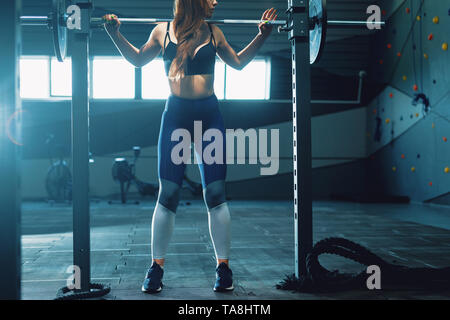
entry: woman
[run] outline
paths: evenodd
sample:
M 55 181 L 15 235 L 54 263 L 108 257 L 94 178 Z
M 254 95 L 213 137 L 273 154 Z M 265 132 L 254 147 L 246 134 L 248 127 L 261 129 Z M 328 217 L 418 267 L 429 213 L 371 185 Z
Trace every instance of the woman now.
M 153 60 L 162 51 L 165 68 L 169 80 L 171 94 L 168 99 L 162 117 L 158 146 L 158 173 L 160 189 L 156 206 L 153 214 L 151 246 L 152 252 L 152 264 L 146 275 L 142 288 L 142 292 L 151 293 L 161 292 L 164 260 L 173 229 L 185 167 L 185 163 L 175 163 L 171 158 L 173 148 L 178 142 L 171 139 L 174 129 L 187 129 L 193 137 L 194 121 L 202 121 L 202 130 L 215 129 L 220 131 L 225 142 L 224 124 L 218 106 L 218 101 L 214 93 L 214 67 L 216 54 L 229 66 L 239 70 L 245 67 L 255 56 L 272 31 L 272 25 L 260 23 L 259 32 L 250 44 L 238 54 L 230 46 L 221 30 L 215 25 L 207 23 L 205 19 L 210 18 L 218 4 L 217 0 L 174 0 L 174 18 L 172 22 L 158 24 L 153 30 L 147 43 L 138 49 L 129 43 L 119 31 L 120 22 L 115 15 L 107 15 L 103 18 L 107 20 L 105 28 L 123 57 L 137 67 L 141 67 Z M 225 143 L 223 143 L 223 160 L 209 165 L 202 160 L 203 150 L 209 145 L 203 141 L 198 151 L 198 144 L 194 141 L 202 182 L 204 199 L 208 210 L 209 229 L 217 261 L 215 291 L 233 291 L 232 272 L 229 266 L 230 236 L 230 215 L 225 196 L 225 180 L 226 172 Z M 262 17 L 263 21 L 277 19 L 276 10 L 272 8 L 265 11 Z

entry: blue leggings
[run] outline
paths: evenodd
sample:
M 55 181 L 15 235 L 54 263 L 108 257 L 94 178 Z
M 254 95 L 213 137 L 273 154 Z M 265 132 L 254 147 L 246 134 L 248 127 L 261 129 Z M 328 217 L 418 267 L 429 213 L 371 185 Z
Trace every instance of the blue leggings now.
M 202 148 L 196 147 L 200 141 L 193 141 L 195 146 L 194 150 L 200 170 L 203 189 L 204 200 L 208 210 L 208 221 L 210 233 L 217 259 L 228 259 L 230 250 L 230 215 L 225 195 L 226 159 L 226 146 L 224 124 L 218 106 L 218 101 L 215 95 L 202 99 L 191 100 L 180 98 L 172 95 L 168 98 L 162 117 L 158 146 L 158 172 L 160 187 L 157 204 L 152 218 L 152 238 L 151 243 L 153 259 L 164 259 L 174 227 L 175 217 L 180 195 L 180 191 L 185 171 L 186 163 L 175 164 L 171 156 L 173 148 L 178 145 L 180 141 L 171 141 L 172 133 L 177 129 L 184 129 L 190 133 L 191 140 L 195 140 L 194 127 L 194 121 L 201 121 L 201 137 L 208 129 L 215 129 L 220 131 L 223 140 L 222 159 L 213 152 L 209 151 L 216 157 L 217 162 L 210 163 L 205 160 L 204 153 L 209 144 L 213 143 L 215 138 L 205 139 L 210 141 L 201 141 Z
M 218 105 L 218 101 L 215 94 L 207 98 L 191 100 L 171 95 L 168 99 L 162 117 L 161 125 L 158 144 L 158 172 L 159 178 L 171 181 L 181 186 L 185 170 L 186 163 L 176 164 L 171 159 L 172 150 L 180 141 L 171 141 L 172 132 L 177 129 L 186 129 L 190 133 L 192 141 L 197 145 L 197 141 L 194 142 L 194 121 L 201 121 L 203 135 L 206 130 L 211 129 L 217 129 L 222 133 L 223 141 L 223 159 L 222 163 L 217 163 L 209 164 L 202 160 L 199 166 L 203 188 L 205 188 L 211 183 L 218 180 L 225 180 L 226 174 L 226 138 L 223 120 Z M 202 156 L 205 148 L 213 141 L 202 141 Z M 199 160 L 201 156 L 195 148 L 195 155 Z

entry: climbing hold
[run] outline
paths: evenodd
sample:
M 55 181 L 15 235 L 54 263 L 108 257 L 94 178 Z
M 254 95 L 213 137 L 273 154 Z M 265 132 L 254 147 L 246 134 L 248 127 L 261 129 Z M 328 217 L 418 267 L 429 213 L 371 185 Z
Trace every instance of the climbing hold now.
M 381 59 L 380 58 L 379 62 L 381 65 L 385 62 Z
M 385 120 L 386 124 L 389 124 L 390 123 L 390 119 L 389 118 Z
M 408 15 L 411 11 L 411 9 L 410 8 L 406 8 L 406 12 Z
M 429 186 L 432 186 L 434 184 L 431 182 L 429 182 Z
M 397 55 L 399 57 L 401 57 L 402 53 L 401 55 L 401 52 L 398 52 Z
M 450 168 L 448 167 L 447 166 L 444 170 L 445 173 L 449 173 L 450 172 Z
M 386 10 L 382 10 L 382 15 L 386 15 L 387 14 Z
M 419 160 L 421 156 L 419 155 L 421 154 L 417 154 L 417 157 Z
M 435 123 L 432 123 L 432 127 L 434 130 L 435 127 Z
M 395 166 L 394 167 L 393 165 L 392 169 L 395 173 L 397 169 Z
M 447 51 L 448 49 L 448 43 L 444 42 L 442 45 L 442 50 Z
M 400 117 L 400 121 L 403 121 L 403 117 L 404 116 Z
M 389 96 L 391 98 L 393 98 L 393 93 L 390 93 Z
M 418 91 L 418 85 L 415 84 L 413 87 L 414 92 L 415 91 Z
M 416 17 L 417 21 L 421 21 L 421 16 L 419 15 Z
M 407 76 L 404 75 L 402 78 L 404 82 L 405 81 L 407 80 Z
M 401 156 L 402 159 L 405 159 L 405 155 L 403 153 Z
M 433 33 L 430 33 L 428 36 L 428 40 L 431 40 L 429 41 L 433 40 L 434 36 Z
M 439 17 L 437 16 L 436 15 L 433 19 L 433 23 L 436 24 L 440 23 L 439 22 Z
M 390 49 L 392 48 L 392 44 L 388 43 L 390 44 L 387 44 L 387 48 Z
M 437 82 L 434 78 L 433 83 L 434 84 L 438 83 Z
M 424 53 L 424 55 L 423 55 L 425 59 L 428 59 L 429 58 L 428 54 Z
M 443 137 L 443 141 L 446 142 L 447 142 L 448 139 L 445 137 Z
M 377 114 L 377 110 L 375 108 L 373 111 L 373 114 L 377 115 L 375 114 Z
M 416 117 L 419 117 L 419 113 L 416 113 Z
M 414 172 L 416 171 L 416 168 L 415 167 L 411 167 L 411 171 Z

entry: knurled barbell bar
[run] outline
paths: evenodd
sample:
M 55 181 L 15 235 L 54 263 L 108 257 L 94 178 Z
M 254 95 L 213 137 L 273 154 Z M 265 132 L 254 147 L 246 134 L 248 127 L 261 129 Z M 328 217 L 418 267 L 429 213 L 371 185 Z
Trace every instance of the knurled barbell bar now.
M 362 27 L 367 26 L 368 21 L 327 20 L 326 0 L 309 0 L 309 7 L 310 55 L 310 63 L 312 64 L 318 61 L 325 45 L 327 27 L 333 27 L 339 28 L 344 27 Z M 67 21 L 69 16 L 66 12 L 68 5 L 68 0 L 53 0 L 52 7 L 52 12 L 47 16 L 20 16 L 21 25 L 28 26 L 34 26 L 41 25 L 49 27 L 52 30 L 55 55 L 60 62 L 64 61 L 67 50 Z M 119 18 L 120 22 L 125 25 L 140 25 L 153 24 L 172 21 L 172 19 L 162 18 Z M 225 20 L 207 20 L 209 23 L 223 25 L 259 25 L 262 21 L 256 20 L 223 19 Z M 293 21 L 288 20 L 266 21 L 267 24 L 278 26 L 278 31 L 291 31 L 293 27 L 287 24 Z M 102 17 L 92 17 L 90 24 L 91 28 L 98 28 L 102 27 L 105 21 Z M 369 22 L 374 25 L 384 26 L 386 22 Z

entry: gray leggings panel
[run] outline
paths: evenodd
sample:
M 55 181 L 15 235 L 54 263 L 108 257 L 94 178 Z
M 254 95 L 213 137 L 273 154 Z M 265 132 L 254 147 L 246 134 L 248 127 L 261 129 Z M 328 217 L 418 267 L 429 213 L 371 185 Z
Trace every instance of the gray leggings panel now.
M 205 203 L 208 209 L 211 209 L 225 202 L 226 201 L 225 188 L 225 181 L 223 180 L 219 180 L 213 182 L 206 186 L 207 187 L 203 189 L 203 194 Z
M 230 213 L 226 202 L 215 207 L 208 211 L 209 230 L 211 238 L 215 251 L 216 259 L 221 259 L 228 260 L 230 255 L 231 235 L 231 220 Z
M 152 259 L 164 259 L 166 254 L 171 237 L 173 232 L 175 221 L 175 213 L 170 210 L 159 203 L 158 202 L 153 213 L 152 224 L 151 241 Z
M 160 179 L 159 184 L 160 188 L 159 189 L 158 202 L 168 209 L 175 213 L 176 213 L 177 207 L 179 203 L 180 197 L 180 193 L 181 189 L 179 185 L 173 182 L 164 179 Z

